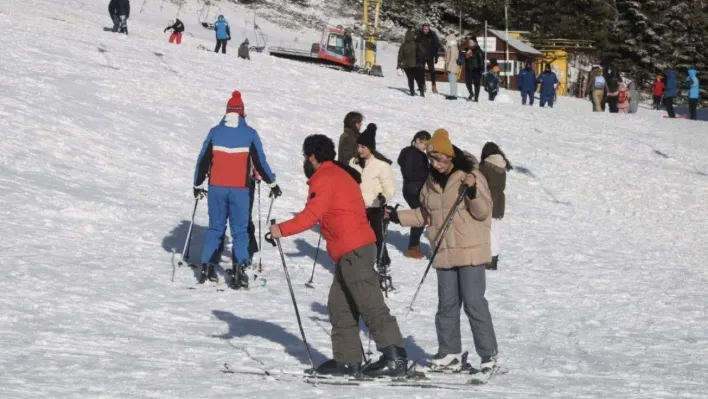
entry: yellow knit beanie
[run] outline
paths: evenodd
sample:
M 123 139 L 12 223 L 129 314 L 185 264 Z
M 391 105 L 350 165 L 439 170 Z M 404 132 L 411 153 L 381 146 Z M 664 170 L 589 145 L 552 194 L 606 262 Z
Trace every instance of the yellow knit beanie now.
M 448 130 L 443 129 L 438 129 L 434 131 L 431 139 L 428 142 L 427 153 L 435 152 L 440 153 L 452 158 L 454 157 L 454 153 L 453 146 L 449 138 Z

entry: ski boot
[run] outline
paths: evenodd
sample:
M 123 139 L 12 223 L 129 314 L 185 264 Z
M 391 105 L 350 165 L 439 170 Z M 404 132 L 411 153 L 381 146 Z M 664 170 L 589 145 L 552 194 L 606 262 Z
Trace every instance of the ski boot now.
M 355 376 L 361 369 L 361 362 L 341 362 L 334 359 L 330 359 L 321 364 L 315 369 L 315 373 L 320 375 L 343 376 Z M 311 369 L 307 369 L 304 373 L 313 374 Z
M 481 360 L 480 368 L 481 372 L 486 373 L 492 372 L 494 370 L 498 368 L 498 366 L 496 356 L 484 356 Z
M 204 284 L 206 280 L 213 282 L 218 283 L 218 276 L 216 273 L 213 265 L 207 264 L 202 264 L 201 273 L 198 282 L 200 284 Z
M 365 378 L 390 377 L 399 378 L 409 377 L 408 372 L 407 355 L 405 349 L 392 345 L 381 350 L 382 356 L 375 362 L 366 365 L 360 370 L 361 375 Z
M 457 354 L 448 354 L 438 353 L 433 356 L 432 360 L 427 363 L 426 366 L 430 371 L 437 372 L 446 372 L 459 373 L 464 369 L 468 369 L 470 368 L 467 362 L 468 352 Z

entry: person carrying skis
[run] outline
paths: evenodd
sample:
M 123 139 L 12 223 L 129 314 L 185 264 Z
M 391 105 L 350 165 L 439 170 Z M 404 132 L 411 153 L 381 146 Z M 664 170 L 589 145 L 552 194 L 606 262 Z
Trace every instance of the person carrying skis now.
M 218 53 L 221 48 L 222 54 L 226 54 L 227 41 L 231 40 L 230 28 L 228 23 L 223 15 L 219 15 L 217 21 L 214 25 L 214 27 L 217 43 L 214 52 Z
M 130 15 L 130 4 L 129 0 L 111 0 L 109 3 L 108 10 L 114 25 L 112 31 L 120 33 L 128 34 L 127 24 L 127 20 Z
M 345 116 L 343 123 L 344 124 L 343 133 L 340 135 L 338 147 L 338 162 L 348 166 L 351 159 L 357 157 L 358 147 L 357 140 L 360 135 L 361 128 L 363 123 L 363 116 L 360 112 L 352 111 Z
M 171 25 L 164 29 L 163 33 L 169 30 L 173 31 L 169 38 L 169 43 L 174 43 L 175 41 L 177 45 L 180 45 L 182 40 L 182 35 L 185 29 L 184 24 L 177 18 Z
M 267 162 L 258 133 L 246 124 L 244 105 L 240 91 L 234 91 L 227 104 L 226 114 L 221 123 L 210 130 L 198 157 L 194 177 L 194 190 L 195 198 L 201 191 L 201 186 L 209 174 L 208 206 L 209 212 L 209 228 L 206 234 L 201 262 L 202 266 L 200 282 L 218 280 L 211 259 L 219 247 L 226 228 L 226 222 L 229 221 L 233 243 L 232 253 L 233 265 L 230 287 L 235 289 L 248 287 L 248 279 L 244 269 L 250 265 L 248 226 L 250 205 L 249 180 L 251 163 L 271 189 L 270 197 L 278 198 L 282 193 Z
M 445 129 L 437 129 L 428 143 L 428 157 L 431 163 L 430 174 L 420 194 L 421 207 L 417 209 L 396 211 L 393 207 L 387 207 L 387 213 L 391 221 L 402 226 L 427 226 L 427 234 L 432 245 L 442 242 L 432 264 L 436 270 L 438 285 L 438 306 L 435 323 L 439 347 L 430 364 L 431 369 L 460 371 L 462 365 L 462 348 L 460 328 L 460 311 L 462 306 L 469 320 L 477 353 L 481 358 L 481 371 L 492 370 L 496 367 L 497 342 L 488 303 L 485 297 L 485 271 L 491 260 L 490 234 L 492 214 L 492 199 L 486 179 L 469 158 L 458 148 L 453 146 Z M 442 235 L 445 221 L 452 214 L 451 227 Z M 457 203 L 461 195 L 462 202 Z
M 385 304 L 382 292 L 378 287 L 374 266 L 376 259 L 376 238 L 366 217 L 365 205 L 359 184 L 361 180 L 359 174 L 351 168 L 335 160 L 334 142 L 324 135 L 310 135 L 303 142 L 303 164 L 304 174 L 308 179 L 309 191 L 305 208 L 292 219 L 269 227 L 273 238 L 289 237 L 311 229 L 315 224 L 319 223 L 322 235 L 326 241 L 328 254 L 336 263 L 333 281 L 330 289 L 327 303 L 332 327 L 331 335 L 333 358 L 318 366 L 316 370 L 317 374 L 353 375 L 359 372 L 368 377 L 387 376 L 405 376 L 407 369 L 407 356 L 402 336 L 396 319 Z M 359 333 L 359 315 L 364 319 L 378 350 L 383 354 L 377 361 L 361 367 L 363 351 Z
M 689 68 L 688 71 L 688 77 L 686 81 L 686 85 L 689 91 L 688 95 L 690 119 L 693 120 L 697 120 L 697 107 L 700 94 L 700 83 L 697 77 L 697 70 L 694 68 Z
M 430 25 L 426 23 L 422 25 L 422 27 L 416 39 L 420 46 L 423 52 L 423 56 L 421 58 L 423 62 L 423 75 L 425 72 L 425 67 L 427 66 L 431 77 L 430 78 L 432 85 L 432 93 L 438 93 L 438 90 L 436 86 L 436 78 L 435 65 L 438 61 L 439 57 L 439 52 L 444 49 L 439 38 L 435 32 L 430 29 Z
M 393 289 L 388 283 L 390 260 L 384 239 L 385 230 L 384 219 L 384 208 L 387 202 L 393 199 L 395 192 L 395 187 L 391 165 L 391 161 L 376 151 L 376 142 L 375 138 L 377 129 L 376 124 L 370 123 L 362 134 L 357 138 L 358 150 L 358 157 L 351 158 L 349 166 L 361 174 L 361 189 L 366 209 L 367 218 L 376 236 L 377 258 L 377 269 L 381 288 L 386 291 Z
M 487 181 L 493 203 L 491 229 L 491 245 L 492 263 L 486 268 L 489 270 L 497 270 L 499 257 L 501 249 L 500 245 L 501 231 L 501 222 L 505 213 L 505 195 L 504 191 L 506 187 L 506 172 L 512 169 L 512 165 L 508 160 L 503 152 L 495 142 L 486 142 L 482 150 L 481 157 L 480 171 L 484 176 Z
M 543 73 L 539 76 L 538 81 L 540 85 L 540 107 L 544 108 L 547 103 L 551 109 L 554 104 L 556 93 L 556 89 L 559 83 L 557 76 L 551 69 L 551 64 L 547 64 Z
M 535 99 L 535 93 L 537 85 L 537 81 L 536 76 L 533 70 L 530 62 L 527 62 L 524 68 L 517 77 L 517 85 L 521 93 L 522 101 L 522 105 L 526 105 L 528 97 L 530 107 L 533 106 Z
M 249 45 L 249 41 L 247 37 L 241 44 L 238 49 L 238 57 L 243 59 L 250 60 Z

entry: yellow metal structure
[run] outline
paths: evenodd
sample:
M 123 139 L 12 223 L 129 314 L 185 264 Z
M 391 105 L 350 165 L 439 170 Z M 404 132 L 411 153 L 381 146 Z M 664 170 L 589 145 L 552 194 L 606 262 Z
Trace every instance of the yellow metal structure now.
M 374 23 L 372 27 L 369 22 L 369 0 L 363 0 L 362 35 L 365 42 L 364 46 L 362 48 L 362 59 L 364 64 L 363 66 L 366 71 L 371 71 L 376 65 L 376 43 L 379 32 L 380 16 L 380 11 L 382 3 L 382 0 L 376 0 Z

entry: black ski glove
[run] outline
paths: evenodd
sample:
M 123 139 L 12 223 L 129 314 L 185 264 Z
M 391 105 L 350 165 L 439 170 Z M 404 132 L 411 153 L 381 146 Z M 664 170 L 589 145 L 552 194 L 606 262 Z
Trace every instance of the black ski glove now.
M 282 195 L 282 191 L 278 185 L 275 185 L 271 190 L 269 197 L 273 198 L 277 198 L 281 196 Z
M 397 209 L 393 207 L 389 206 L 385 208 L 389 211 L 389 215 L 388 217 L 389 221 L 395 224 L 399 224 L 400 226 L 400 221 L 399 217 L 397 213 Z
M 193 187 L 193 192 L 195 199 L 203 197 L 206 194 L 206 190 L 202 189 L 204 188 L 196 187 L 197 186 Z
M 473 200 L 476 198 L 477 190 L 476 184 L 475 186 L 468 187 L 466 190 L 466 195 L 468 199 Z

